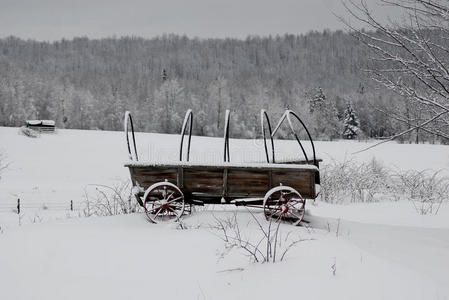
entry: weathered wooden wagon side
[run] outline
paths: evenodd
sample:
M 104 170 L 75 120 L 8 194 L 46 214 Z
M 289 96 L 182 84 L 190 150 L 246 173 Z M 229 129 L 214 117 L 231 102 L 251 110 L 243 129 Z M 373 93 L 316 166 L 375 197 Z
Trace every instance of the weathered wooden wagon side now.
M 267 162 L 237 163 L 230 163 L 229 142 L 229 111 L 226 111 L 224 142 L 223 162 L 211 164 L 189 161 L 193 117 L 191 109 L 186 114 L 181 132 L 181 142 L 178 162 L 139 162 L 137 152 L 132 119 L 128 111 L 125 115 L 125 129 L 130 161 L 124 165 L 129 168 L 135 196 L 140 205 L 144 208 L 148 219 L 153 222 L 166 219 L 179 219 L 190 205 L 219 204 L 230 204 L 250 206 L 256 206 L 264 209 L 264 213 L 267 219 L 284 220 L 299 224 L 303 218 L 305 210 L 305 199 L 314 199 L 317 195 L 316 186 L 319 182 L 319 164 L 320 160 L 316 158 L 313 142 L 307 129 L 297 115 L 287 110 L 273 132 L 266 111 L 261 112 L 263 133 Z M 291 130 L 304 154 L 305 159 L 276 162 L 275 157 L 273 137 L 284 120 L 288 120 Z M 312 144 L 313 154 L 313 161 L 310 161 L 292 125 L 291 115 L 295 116 L 305 128 Z M 264 118 L 268 125 L 272 151 L 272 158 L 270 162 L 265 134 Z M 183 152 L 184 138 L 187 128 L 189 128 L 186 153 Z M 128 124 L 131 125 L 132 145 L 129 138 Z
M 174 184 L 182 190 L 187 203 L 194 199 L 203 201 L 210 204 L 229 203 L 236 199 L 243 198 L 257 198 L 264 197 L 267 191 L 274 187 L 281 185 L 289 186 L 295 189 L 305 198 L 312 199 L 316 197 L 315 184 L 315 175 L 318 171 L 317 167 L 310 165 L 280 164 L 250 163 L 242 164 L 224 163 L 217 165 L 194 163 L 189 162 L 153 163 L 130 162 L 125 164 L 129 169 L 131 175 L 133 186 L 140 186 L 142 190 L 146 190 L 152 185 L 162 180 Z M 143 191 L 138 195 L 143 197 Z

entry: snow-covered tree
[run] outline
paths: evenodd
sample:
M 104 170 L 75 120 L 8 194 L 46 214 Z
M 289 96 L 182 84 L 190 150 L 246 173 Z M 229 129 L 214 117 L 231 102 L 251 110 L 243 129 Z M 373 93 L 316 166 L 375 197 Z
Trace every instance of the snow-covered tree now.
M 324 140 L 331 139 L 331 140 L 340 136 L 341 124 L 338 115 L 338 111 L 334 100 L 328 99 L 321 88 L 318 88 L 318 91 L 308 100 L 309 104 L 309 110 L 311 118 L 311 122 L 309 126 L 312 130 L 312 134 L 315 138 Z
M 212 81 L 208 87 L 208 99 L 210 111 L 210 116 L 212 116 L 215 121 L 215 129 L 216 134 L 220 134 L 223 131 L 224 115 L 225 110 L 230 108 L 230 100 L 227 80 L 222 77 L 218 77 L 216 80 Z
M 309 109 L 310 113 L 312 113 L 317 110 L 322 110 L 325 105 L 326 101 L 326 97 L 321 87 L 318 87 L 318 88 L 317 92 L 313 95 L 309 101 Z
M 349 139 L 353 139 L 357 136 L 359 129 L 359 122 L 355 112 L 350 102 L 348 102 L 346 108 L 344 112 L 344 129 L 342 134 L 344 138 Z
M 154 126 L 156 130 L 166 133 L 177 133 L 177 123 L 182 124 L 182 118 L 178 112 L 179 107 L 184 107 L 184 89 L 180 85 L 176 79 L 171 79 L 165 81 L 155 93 L 152 108 L 152 120 L 157 123 Z

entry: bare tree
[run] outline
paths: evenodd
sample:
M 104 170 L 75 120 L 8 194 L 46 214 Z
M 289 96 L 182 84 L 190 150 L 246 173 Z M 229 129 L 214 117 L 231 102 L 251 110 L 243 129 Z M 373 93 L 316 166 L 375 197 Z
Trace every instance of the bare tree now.
M 343 3 L 350 15 L 350 19 L 339 18 L 348 26 L 352 35 L 372 51 L 372 63 L 366 70 L 372 79 L 405 98 L 406 106 L 399 111 L 392 108 L 388 115 L 407 125 L 406 129 L 382 142 L 395 139 L 407 133 L 420 131 L 437 136 L 445 140 L 449 140 L 449 68 L 448 64 L 449 52 L 449 0 L 379 0 L 380 4 L 390 6 L 403 11 L 403 18 L 402 22 L 396 21 L 382 22 L 378 20 L 364 1 L 357 2 L 350 0 Z M 351 19 L 361 23 L 363 28 L 351 24 Z M 370 30 L 364 30 L 367 26 Z

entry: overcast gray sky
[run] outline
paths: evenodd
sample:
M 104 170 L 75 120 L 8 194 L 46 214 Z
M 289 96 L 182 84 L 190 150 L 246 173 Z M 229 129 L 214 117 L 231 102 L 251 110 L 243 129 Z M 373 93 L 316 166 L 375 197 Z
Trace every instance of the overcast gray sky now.
M 344 28 L 332 13 L 344 14 L 340 0 L 226 0 L 130 0 L 124 1 L 100 0 L 0 0 L 0 37 L 13 35 L 23 38 L 31 38 L 41 40 L 54 40 L 79 36 L 87 36 L 93 38 L 112 36 L 133 35 L 147 37 L 152 37 L 166 33 L 186 34 L 191 37 L 232 37 L 243 38 L 249 35 L 261 35 L 290 33 L 297 34 L 312 30 L 339 29 Z M 379 16 L 392 15 L 391 9 L 375 5 L 376 0 L 367 0 Z

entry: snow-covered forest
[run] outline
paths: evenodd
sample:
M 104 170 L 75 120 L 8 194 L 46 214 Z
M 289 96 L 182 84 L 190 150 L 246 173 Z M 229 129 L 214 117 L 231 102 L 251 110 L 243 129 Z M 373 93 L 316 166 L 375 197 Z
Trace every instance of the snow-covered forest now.
M 26 119 L 54 119 L 59 128 L 121 130 L 124 110 L 130 110 L 138 121 L 136 128 L 141 131 L 172 133 L 179 131 L 184 112 L 191 107 L 195 114 L 194 134 L 213 136 L 221 135 L 225 109 L 232 109 L 232 137 L 255 137 L 259 123 L 258 110 L 265 107 L 276 120 L 287 107 L 299 113 L 309 126 L 315 138 L 325 140 L 340 138 L 377 138 L 389 136 L 407 128 L 410 124 L 399 123 L 385 114 L 393 108 L 398 109 L 406 114 L 416 114 L 414 121 L 424 117 L 420 110 L 412 108 L 404 98 L 376 85 L 362 70 L 378 62 L 369 59 L 370 51 L 349 34 L 342 31 L 324 31 L 305 34 L 261 37 L 253 36 L 246 39 L 201 39 L 175 35 L 165 35 L 150 39 L 130 37 L 95 39 L 78 38 L 53 42 L 41 42 L 11 37 L 0 39 L 0 126 L 21 126 Z M 349 105 L 357 120 L 357 135 L 348 134 L 345 113 Z M 420 141 L 441 142 L 439 138 L 428 134 L 420 133 Z M 415 141 L 416 133 L 402 137 L 406 141 Z

